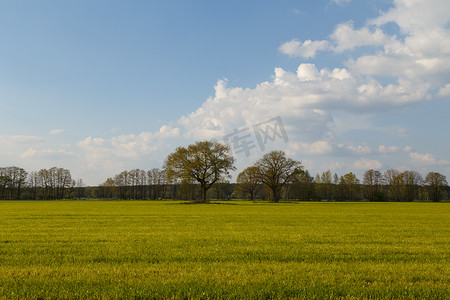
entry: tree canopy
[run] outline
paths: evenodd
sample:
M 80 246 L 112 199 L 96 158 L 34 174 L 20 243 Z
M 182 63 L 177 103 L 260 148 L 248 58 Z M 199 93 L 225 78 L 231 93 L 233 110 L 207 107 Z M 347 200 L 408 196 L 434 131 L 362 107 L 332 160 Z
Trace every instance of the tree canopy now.
M 200 141 L 185 147 L 179 147 L 171 154 L 167 158 L 164 167 L 167 177 L 169 181 L 177 180 L 182 182 L 193 180 L 199 182 L 202 190 L 201 202 L 207 202 L 207 192 L 211 186 L 222 178 L 229 177 L 229 172 L 235 170 L 234 163 L 234 158 L 230 156 L 230 150 L 228 146 L 216 142 L 206 141 Z
M 250 166 L 252 167 L 248 167 L 238 175 L 236 182 L 238 184 L 238 188 L 241 192 L 250 194 L 250 199 L 253 200 L 254 198 L 255 192 L 257 192 L 261 186 L 261 182 L 259 174 L 259 168 L 254 166 Z
M 286 183 L 290 182 L 296 173 L 297 170 L 302 168 L 300 161 L 297 161 L 287 157 L 284 151 L 273 151 L 267 154 L 266 154 L 259 160 L 254 164 L 259 170 L 259 174 L 261 182 L 267 187 L 268 187 L 271 192 L 272 202 L 278 202 L 280 198 L 280 194 L 283 187 Z
M 439 173 L 435 172 L 430 172 L 426 175 L 425 182 L 428 187 L 429 191 L 429 195 L 431 199 L 433 202 L 437 202 L 441 200 L 442 199 L 443 189 L 448 186 L 448 183 L 445 176 Z

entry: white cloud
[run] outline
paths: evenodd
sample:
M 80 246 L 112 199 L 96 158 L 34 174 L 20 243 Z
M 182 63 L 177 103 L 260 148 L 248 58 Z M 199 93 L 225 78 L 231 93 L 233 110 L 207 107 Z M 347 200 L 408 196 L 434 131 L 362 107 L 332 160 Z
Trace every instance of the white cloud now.
M 428 153 L 424 154 L 421 154 L 416 152 L 412 152 L 411 154 L 410 152 L 410 158 L 411 158 L 413 163 L 418 164 L 436 164 L 436 160 L 433 156 L 433 155 Z
M 41 143 L 45 141 L 42 137 L 34 136 L 14 135 L 0 135 L 1 146 L 22 145 L 28 145 L 32 144 Z
M 330 43 L 327 41 L 315 41 L 307 40 L 303 42 L 298 40 L 292 40 L 284 43 L 279 47 L 279 51 L 290 56 L 295 57 L 313 58 L 318 51 L 322 51 L 330 49 Z
M 59 134 L 64 132 L 66 130 L 60 129 L 54 129 L 50 131 L 50 134 L 53 135 Z
M 438 96 L 444 98 L 449 98 L 450 96 L 450 84 L 447 84 L 443 87 L 441 87 L 438 93 Z
M 275 116 L 281 116 L 286 122 L 286 126 L 296 132 L 303 132 L 301 138 L 307 138 L 306 142 L 311 142 L 325 137 L 329 131 L 329 125 L 333 121 L 332 112 L 336 111 L 361 112 L 384 111 L 424 100 L 428 86 L 400 79 L 397 85 L 391 84 L 383 86 L 373 78 L 354 78 L 346 68 L 330 70 L 326 68 L 320 70 L 313 64 L 300 64 L 295 74 L 280 68 L 276 68 L 273 80 L 264 82 L 253 88 L 228 87 L 226 80 L 219 80 L 215 87 L 215 94 L 202 104 L 200 108 L 188 115 L 182 117 L 177 121 L 185 130 L 181 133 L 185 138 L 206 139 L 219 138 L 242 127 L 250 126 L 269 119 Z
M 438 164 L 438 162 L 431 153 L 422 154 L 415 152 L 413 152 L 409 154 L 412 161 L 412 163 L 419 164 L 433 165 Z
M 363 158 L 362 159 L 355 161 L 354 162 L 352 166 L 354 169 L 359 170 L 379 169 L 382 167 L 382 163 L 376 160 L 370 160 Z
M 62 149 L 58 150 L 47 148 L 48 149 L 37 150 L 33 148 L 29 148 L 29 149 L 21 154 L 22 159 L 23 158 L 35 158 L 53 160 L 57 160 L 68 157 L 72 157 L 76 155 L 75 153 L 71 151 L 67 151 Z
M 412 164 L 421 165 L 447 165 L 450 163 L 446 160 L 437 160 L 431 153 L 421 154 L 417 152 L 411 152 L 410 154 L 411 162 Z
M 0 154 L 2 158 L 4 164 L 9 161 L 14 164 L 18 164 L 17 159 L 18 154 L 27 152 L 30 149 L 34 148 L 38 148 L 45 144 L 46 140 L 42 138 L 37 136 L 9 135 L 11 136 L 5 135 L 0 135 Z
M 330 37 L 333 42 L 334 42 L 335 46 L 331 48 L 336 52 L 340 53 L 347 50 L 352 50 L 357 47 L 366 46 L 381 46 L 385 44 L 390 38 L 384 34 L 382 30 L 378 28 L 371 30 L 369 28 L 365 27 L 355 30 L 352 23 L 345 23 L 337 26 L 335 30 Z M 322 50 L 328 50 L 326 49 L 319 49 Z
M 89 137 L 77 143 L 78 147 L 83 151 L 83 155 L 85 162 L 83 166 L 86 169 L 95 170 L 107 166 L 110 168 L 116 169 L 124 164 L 124 162 L 129 160 L 134 161 L 142 160 L 145 156 L 154 155 L 160 160 L 162 155 L 166 149 L 162 145 L 168 143 L 169 139 L 180 137 L 180 129 L 172 126 L 164 125 L 156 132 L 143 132 L 137 135 L 133 134 L 115 136 L 110 139 L 96 138 Z
M 332 146 L 328 141 L 322 140 L 320 141 L 316 141 L 312 143 L 299 142 L 295 142 L 289 145 L 289 146 L 286 152 L 290 155 L 303 154 L 310 154 L 314 155 L 319 154 L 326 154 L 331 152 L 332 150 Z
M 434 79 L 433 84 L 440 85 L 439 81 L 446 77 L 450 70 L 450 32 L 447 25 L 450 20 L 450 6 L 447 0 L 434 0 L 430 1 L 420 0 L 396 0 L 394 7 L 368 23 L 380 27 L 388 23 L 393 23 L 397 24 L 404 36 L 400 37 L 393 36 L 385 40 L 384 51 L 373 55 L 363 56 L 354 61 L 349 61 L 348 65 L 350 69 L 361 74 L 374 75 L 384 75 L 402 77 L 411 79 L 423 77 L 427 80 Z
M 339 24 L 330 35 L 328 40 L 308 40 L 304 42 L 293 40 L 282 45 L 280 51 L 291 56 L 299 56 L 307 58 L 313 58 L 318 51 L 329 51 L 340 53 L 353 50 L 362 46 L 372 47 L 364 54 L 346 62 L 347 69 L 352 77 L 383 76 L 392 78 L 397 82 L 383 86 L 374 79 L 367 78 L 358 88 L 360 101 L 363 102 L 378 96 L 389 99 L 398 104 L 416 102 L 432 98 L 434 90 L 438 90 L 437 97 L 447 97 L 450 93 L 450 87 L 443 85 L 448 84 L 450 69 L 450 29 L 448 25 L 450 21 L 450 2 L 446 0 L 395 0 L 392 8 L 370 21 L 364 26 L 357 28 L 350 22 Z M 394 35 L 383 31 L 388 23 L 396 23 L 402 35 Z M 340 4 L 344 2 L 336 0 L 335 3 Z
M 398 152 L 400 150 L 399 147 L 395 146 L 388 146 L 380 145 L 378 149 L 378 152 L 384 154 L 390 154 Z
M 37 152 L 36 150 L 35 150 L 31 147 L 26 151 L 21 154 L 22 159 L 23 158 L 32 157 L 36 156 Z
M 446 0 L 394 0 L 394 6 L 377 18 L 376 18 L 369 23 L 380 26 L 391 22 L 397 24 L 404 33 L 411 34 L 422 31 L 426 31 L 431 28 L 443 28 L 448 24 L 450 13 L 450 2 Z
M 343 5 L 351 2 L 351 0 L 331 0 L 331 3 L 334 3 L 338 5 Z
M 373 151 L 372 150 L 369 146 L 365 145 L 361 145 L 355 146 L 351 145 L 347 147 L 347 149 L 355 154 L 360 155 L 364 155 L 369 154 Z
M 405 146 L 403 149 L 404 152 L 411 152 L 412 150 L 413 149 L 409 146 Z
M 176 138 L 180 136 L 180 129 L 178 128 L 173 128 L 170 126 L 164 125 L 160 128 L 158 136 L 160 138 Z

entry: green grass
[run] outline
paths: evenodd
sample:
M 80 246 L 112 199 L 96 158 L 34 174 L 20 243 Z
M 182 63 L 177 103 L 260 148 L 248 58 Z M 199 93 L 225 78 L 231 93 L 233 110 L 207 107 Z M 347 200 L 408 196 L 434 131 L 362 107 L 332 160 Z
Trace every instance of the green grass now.
M 228 205 L 189 205 L 172 202 L 116 201 L 60 201 L 56 202 L 0 202 L 0 298 L 213 298 L 258 299 L 262 298 L 345 299 L 450 299 L 450 203 L 266 203 L 232 202 Z

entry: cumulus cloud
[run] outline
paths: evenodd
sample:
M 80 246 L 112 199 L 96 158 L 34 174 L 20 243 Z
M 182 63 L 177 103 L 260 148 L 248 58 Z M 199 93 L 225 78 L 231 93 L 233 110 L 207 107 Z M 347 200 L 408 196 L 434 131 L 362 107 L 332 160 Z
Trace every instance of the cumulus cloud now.
M 160 138 L 176 138 L 180 136 L 180 129 L 176 127 L 174 128 L 170 126 L 164 125 L 160 128 L 160 129 L 158 134 L 156 135 Z
M 320 154 L 326 154 L 331 152 L 332 150 L 332 146 L 328 141 L 322 140 L 320 141 L 316 141 L 312 143 L 299 142 L 295 142 L 290 144 L 289 147 L 286 152 L 291 155 L 302 154 L 313 154 L 311 155 Z
M 358 47 L 365 46 L 382 46 L 388 42 L 391 38 L 384 33 L 380 28 L 376 28 L 372 30 L 368 27 L 364 27 L 359 29 L 354 29 L 353 23 L 350 22 L 338 25 L 335 30 L 330 37 L 333 42 L 334 46 L 327 48 L 318 50 L 324 50 L 331 49 L 336 52 L 340 53 L 347 50 L 352 50 Z
M 330 49 L 331 44 L 327 41 L 315 41 L 309 40 L 303 41 L 295 40 L 291 40 L 291 41 L 284 43 L 279 47 L 279 51 L 290 56 L 295 57 L 313 58 L 318 51 L 322 51 Z
M 405 146 L 403 149 L 404 152 L 411 152 L 412 150 L 413 149 L 409 146 Z
M 441 87 L 438 93 L 438 96 L 444 98 L 449 98 L 450 96 L 450 84 L 446 84 L 445 86 Z
M 442 0 L 425 1 L 421 0 L 410 1 L 404 0 L 396 0 L 393 8 L 368 23 L 380 27 L 389 23 L 397 24 L 403 36 L 392 36 L 384 42 L 384 51 L 371 55 L 362 56 L 355 60 L 348 63 L 349 68 L 361 74 L 374 75 L 384 75 L 427 80 L 431 77 L 435 80 L 430 80 L 429 84 L 440 86 L 440 82 L 446 78 L 450 70 L 450 32 L 447 25 L 450 20 L 450 6 L 448 1 Z
M 133 134 L 116 136 L 108 139 L 88 137 L 78 142 L 77 145 L 82 151 L 86 163 L 84 167 L 88 169 L 96 169 L 105 165 L 114 166 L 122 165 L 124 160 L 139 160 L 146 156 L 160 153 L 162 149 L 162 145 L 170 139 L 180 137 L 180 129 L 176 127 L 172 127 L 164 124 L 157 132 L 143 132 L 137 135 Z
M 357 170 L 364 170 L 375 169 L 379 169 L 382 167 L 382 163 L 376 160 L 371 160 L 363 158 L 359 159 L 361 160 L 354 161 L 352 167 Z
M 424 99 L 427 88 L 420 84 L 403 80 L 399 80 L 398 84 L 391 84 L 384 86 L 372 78 L 355 78 L 346 68 L 336 68 L 332 70 L 325 68 L 319 70 L 314 64 L 305 63 L 300 65 L 295 73 L 277 67 L 274 72 L 273 80 L 264 82 L 253 88 L 227 87 L 227 80 L 219 80 L 215 87 L 215 94 L 205 102 L 195 111 L 180 118 L 178 122 L 184 129 L 183 136 L 199 139 L 208 139 L 221 137 L 240 127 L 250 126 L 276 116 L 282 116 L 286 121 L 287 128 L 303 132 L 303 137 L 307 137 L 308 142 L 322 138 L 329 132 L 329 125 L 332 120 L 332 111 L 339 110 L 354 112 L 371 112 L 375 109 L 383 111 L 411 104 Z
M 365 145 L 361 145 L 355 146 L 351 145 L 347 147 L 347 149 L 355 154 L 360 155 L 364 155 L 369 154 L 373 151 L 372 150 L 369 146 Z
M 38 148 L 45 144 L 46 140 L 41 137 L 35 136 L 11 135 L 0 135 L 0 155 L 2 156 L 2 160 L 7 161 L 8 156 L 15 161 L 18 153 L 19 154 L 24 153 L 33 148 Z
M 369 20 L 366 25 L 355 29 L 352 22 L 340 23 L 330 35 L 328 40 L 321 40 L 317 41 L 309 40 L 302 42 L 294 39 L 280 46 L 280 51 L 291 56 L 299 56 L 312 59 L 319 51 L 331 51 L 337 53 L 354 50 L 359 47 L 368 46 L 373 47 L 362 55 L 347 61 L 345 65 L 353 77 L 364 76 L 386 76 L 396 79 L 397 83 L 383 86 L 376 80 L 369 81 L 358 88 L 363 101 L 365 96 L 374 97 L 378 95 L 382 97 L 390 97 L 392 101 L 401 103 L 428 99 L 432 98 L 434 90 L 438 90 L 437 96 L 448 97 L 449 91 L 448 83 L 450 70 L 450 30 L 447 25 L 450 21 L 450 2 L 443 0 L 396 0 L 388 11 L 380 13 L 379 17 Z M 391 23 L 397 25 L 401 34 L 396 35 L 385 32 L 385 25 Z M 338 4 L 344 2 L 335 0 Z
M 448 24 L 450 13 L 450 3 L 446 0 L 394 0 L 394 6 L 386 12 L 381 15 L 370 22 L 371 24 L 382 25 L 392 22 L 397 24 L 404 33 L 412 34 L 421 31 L 425 31 L 431 28 L 444 28 Z
M 433 155 L 429 153 L 421 154 L 417 152 L 411 152 L 410 154 L 411 162 L 412 164 L 421 165 L 447 165 L 450 163 L 446 160 L 440 160 L 436 159 Z
M 380 145 L 378 148 L 378 152 L 382 154 L 390 154 L 395 153 L 399 151 L 400 151 L 399 147 L 395 146 L 388 146 Z

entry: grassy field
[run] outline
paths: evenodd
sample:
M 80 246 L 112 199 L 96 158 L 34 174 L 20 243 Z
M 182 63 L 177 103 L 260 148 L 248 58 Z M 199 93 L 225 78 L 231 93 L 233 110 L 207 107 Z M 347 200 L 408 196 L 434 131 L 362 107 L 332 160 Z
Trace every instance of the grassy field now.
M 266 203 L 232 202 L 226 204 L 192 205 L 170 202 L 153 202 L 59 201 L 55 202 L 0 202 L 0 298 L 240 298 L 368 299 L 390 298 L 409 299 L 450 299 L 450 203 Z

